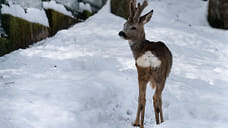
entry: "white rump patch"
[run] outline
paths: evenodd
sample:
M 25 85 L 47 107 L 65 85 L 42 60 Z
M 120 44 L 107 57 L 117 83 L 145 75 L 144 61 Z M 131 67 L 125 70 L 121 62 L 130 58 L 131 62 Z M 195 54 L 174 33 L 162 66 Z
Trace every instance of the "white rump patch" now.
M 153 52 L 148 51 L 146 52 L 141 56 L 137 58 L 136 62 L 138 66 L 143 67 L 147 67 L 151 66 L 152 68 L 156 68 L 160 66 L 161 62 L 156 56 L 151 53 Z

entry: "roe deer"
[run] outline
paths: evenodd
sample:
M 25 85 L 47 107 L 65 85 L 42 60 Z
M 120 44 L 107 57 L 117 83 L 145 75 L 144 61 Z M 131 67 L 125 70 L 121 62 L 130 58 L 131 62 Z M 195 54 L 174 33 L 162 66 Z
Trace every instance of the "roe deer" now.
M 145 39 L 144 24 L 150 21 L 153 13 L 153 10 L 144 15 L 140 17 L 141 14 L 144 8 L 149 4 L 144 0 L 141 6 L 140 2 L 136 8 L 136 0 L 131 0 L 129 7 L 130 15 L 127 21 L 124 25 L 123 30 L 119 32 L 119 36 L 129 41 L 129 44 L 135 60 L 135 64 L 137 68 L 138 76 L 139 91 L 138 106 L 136 118 L 135 122 L 132 124 L 135 126 L 140 126 L 140 128 L 144 128 L 144 118 L 146 99 L 146 91 L 147 83 L 150 81 L 152 88 L 156 88 L 155 93 L 153 97 L 153 103 L 156 121 L 156 125 L 157 124 L 164 122 L 162 108 L 162 100 L 161 98 L 166 79 L 170 72 L 172 64 L 172 55 L 170 51 L 163 42 L 151 42 Z M 140 117 L 141 114 L 141 119 Z M 159 117 L 160 114 L 160 119 Z

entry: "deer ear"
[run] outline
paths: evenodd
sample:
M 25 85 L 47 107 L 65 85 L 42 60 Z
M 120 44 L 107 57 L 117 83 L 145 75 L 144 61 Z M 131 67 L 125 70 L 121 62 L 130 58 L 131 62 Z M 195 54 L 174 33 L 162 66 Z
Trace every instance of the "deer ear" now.
M 140 17 L 140 21 L 138 22 L 145 24 L 149 22 L 153 14 L 153 10 L 151 10 L 151 11 L 144 15 Z

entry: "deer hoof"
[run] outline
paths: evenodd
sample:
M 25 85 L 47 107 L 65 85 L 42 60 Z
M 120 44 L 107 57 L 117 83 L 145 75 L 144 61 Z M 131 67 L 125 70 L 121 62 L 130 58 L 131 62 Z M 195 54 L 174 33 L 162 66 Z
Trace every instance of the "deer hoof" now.
M 140 124 L 138 123 L 133 123 L 131 124 L 135 127 L 140 127 Z

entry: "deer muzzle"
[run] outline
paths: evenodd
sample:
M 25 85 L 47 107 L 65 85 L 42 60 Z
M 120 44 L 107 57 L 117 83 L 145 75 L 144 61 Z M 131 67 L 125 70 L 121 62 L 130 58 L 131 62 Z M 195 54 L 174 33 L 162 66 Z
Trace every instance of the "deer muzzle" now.
M 127 38 L 127 37 L 125 33 L 126 32 L 120 31 L 119 34 L 119 36 L 125 39 Z

